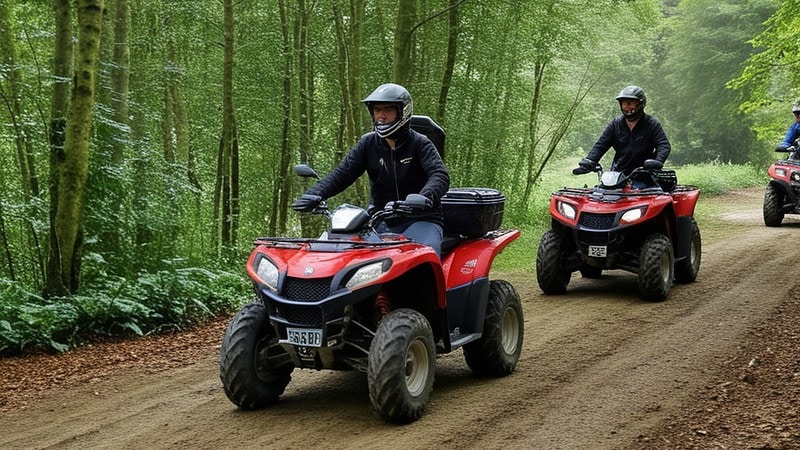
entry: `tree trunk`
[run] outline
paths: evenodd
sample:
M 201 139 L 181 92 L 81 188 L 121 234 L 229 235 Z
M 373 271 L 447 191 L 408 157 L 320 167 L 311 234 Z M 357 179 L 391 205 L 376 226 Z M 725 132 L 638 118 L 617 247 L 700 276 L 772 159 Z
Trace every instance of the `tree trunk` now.
M 411 51 L 413 40 L 414 23 L 416 19 L 417 0 L 398 0 L 397 19 L 395 28 L 393 53 L 394 57 L 393 64 L 392 81 L 398 84 L 405 86 L 410 78 L 412 65 Z
M 49 140 L 50 146 L 50 156 L 49 160 L 50 172 L 50 200 L 49 255 L 44 293 L 46 297 L 58 295 L 64 295 L 68 292 L 67 287 L 62 281 L 61 272 L 61 255 L 58 249 L 58 241 L 56 231 L 56 215 L 59 198 L 58 187 L 60 183 L 59 164 L 65 159 L 65 151 L 64 147 L 66 130 L 66 116 L 69 104 L 69 82 L 71 78 L 73 49 L 71 27 L 71 12 L 69 0 L 54 0 L 55 32 L 55 40 L 53 64 L 53 84 Z
M 116 6 L 114 23 L 114 39 L 112 73 L 111 80 L 112 84 L 111 103 L 113 118 L 118 127 L 114 134 L 118 137 L 112 141 L 112 163 L 118 166 L 122 164 L 124 157 L 125 142 L 130 134 L 128 130 L 129 121 L 128 116 L 128 97 L 130 73 L 129 67 L 130 63 L 129 33 L 130 23 L 130 9 L 129 0 L 116 0 Z
M 233 0 L 224 0 L 223 4 L 224 12 L 224 37 L 222 90 L 223 96 L 223 125 L 218 173 L 219 205 L 221 209 L 220 224 L 220 235 L 215 238 L 225 250 L 235 246 L 237 234 L 239 210 L 238 141 L 233 100 L 234 31 Z
M 458 6 L 463 0 L 450 0 L 448 46 L 447 55 L 437 109 L 437 119 L 443 127 L 445 124 L 445 119 L 447 100 L 453 77 L 457 52 L 457 45 L 459 36 L 460 22 L 460 10 Z
M 275 236 L 276 232 L 282 234 L 286 231 L 287 210 L 285 206 L 281 209 L 282 199 L 290 191 L 289 168 L 291 157 L 291 137 L 290 133 L 291 109 L 292 49 L 289 19 L 284 0 L 278 0 L 281 29 L 283 64 L 283 81 L 282 98 L 283 120 L 282 124 L 280 157 L 274 184 L 268 228 L 270 234 Z
M 0 97 L 8 111 L 10 120 L 14 131 L 14 141 L 17 152 L 17 160 L 23 197 L 23 201 L 30 206 L 32 199 L 39 197 L 40 191 L 34 156 L 31 127 L 25 124 L 23 117 L 24 112 L 20 101 L 25 95 L 22 90 L 21 73 L 17 60 L 18 56 L 16 45 L 13 11 L 9 2 L 0 2 L 0 63 L 6 70 L 3 78 L 6 82 L 6 89 L 0 89 Z M 28 249 L 34 256 L 29 258 L 35 266 L 34 272 L 44 276 L 44 257 L 34 225 L 34 218 L 32 213 L 25 224 Z M 5 234 L 2 240 L 6 247 L 9 264 L 13 278 L 12 254 Z
M 54 169 L 57 179 L 56 191 L 58 199 L 55 208 L 54 220 L 50 226 L 55 239 L 55 245 L 51 258 L 57 258 L 58 264 L 53 278 L 47 282 L 49 293 L 58 295 L 78 293 L 83 240 L 83 222 L 90 141 L 102 22 L 103 0 L 77 0 L 78 33 L 76 63 L 66 128 L 66 136 L 62 154 L 56 155 Z M 61 11 L 57 5 L 57 14 Z

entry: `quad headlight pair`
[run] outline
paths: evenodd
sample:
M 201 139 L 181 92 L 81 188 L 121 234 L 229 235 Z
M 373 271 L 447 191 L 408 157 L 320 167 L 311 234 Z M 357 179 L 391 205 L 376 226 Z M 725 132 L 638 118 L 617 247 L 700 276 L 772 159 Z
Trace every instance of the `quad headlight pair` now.
M 346 288 L 351 290 L 361 285 L 374 281 L 388 271 L 391 266 L 391 260 L 385 259 L 363 265 L 356 269 L 345 284 Z M 278 268 L 269 258 L 261 256 L 255 264 L 255 273 L 261 283 L 268 287 L 272 290 L 277 292 L 277 287 L 280 273 Z
M 636 222 L 644 216 L 647 208 L 646 206 L 639 206 L 626 211 L 620 218 L 620 224 L 630 224 Z M 573 205 L 567 202 L 559 201 L 557 204 L 557 211 L 564 217 L 570 220 L 575 220 L 577 216 L 577 208 Z

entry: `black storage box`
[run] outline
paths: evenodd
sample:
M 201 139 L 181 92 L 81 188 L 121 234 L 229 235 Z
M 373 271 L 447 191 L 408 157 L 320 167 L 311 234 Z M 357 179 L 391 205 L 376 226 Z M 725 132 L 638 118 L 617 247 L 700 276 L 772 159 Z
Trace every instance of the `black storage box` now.
M 488 232 L 501 227 L 505 198 L 501 192 L 488 188 L 451 188 L 441 199 L 444 221 L 444 234 L 457 234 L 472 237 L 482 236 Z

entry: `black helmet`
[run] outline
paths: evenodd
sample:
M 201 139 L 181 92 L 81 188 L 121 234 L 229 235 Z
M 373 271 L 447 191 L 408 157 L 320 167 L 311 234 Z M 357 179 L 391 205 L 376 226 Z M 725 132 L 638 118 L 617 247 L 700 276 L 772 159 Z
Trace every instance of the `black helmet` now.
M 397 104 L 398 110 L 397 119 L 393 122 L 389 124 L 375 124 L 373 118 L 373 125 L 374 129 L 379 136 L 383 138 L 390 137 L 405 126 L 409 121 L 413 113 L 413 104 L 412 99 L 408 91 L 403 87 L 399 85 L 391 83 L 387 83 L 379 86 L 368 96 L 362 101 L 367 107 L 372 118 L 373 116 L 373 105 L 377 103 L 392 103 Z
M 646 104 L 646 96 L 644 91 L 640 86 L 631 85 L 633 86 L 628 86 L 622 89 L 616 99 L 619 103 L 623 99 L 632 99 L 639 100 L 639 105 L 636 110 L 626 114 L 623 110 L 623 114 L 628 120 L 633 121 L 639 118 Z
M 800 112 L 800 99 L 799 99 L 795 101 L 792 106 L 792 112 Z

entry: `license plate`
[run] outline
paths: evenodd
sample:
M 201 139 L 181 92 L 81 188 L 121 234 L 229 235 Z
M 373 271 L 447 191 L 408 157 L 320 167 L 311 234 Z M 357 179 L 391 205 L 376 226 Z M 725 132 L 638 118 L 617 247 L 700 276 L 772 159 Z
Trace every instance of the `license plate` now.
M 287 328 L 287 339 L 288 343 L 300 346 L 315 347 L 321 347 L 322 343 L 322 330 L 318 329 L 309 329 Z
M 607 255 L 607 246 L 594 246 L 590 245 L 588 248 L 588 256 L 593 257 L 606 257 Z

